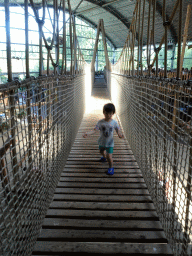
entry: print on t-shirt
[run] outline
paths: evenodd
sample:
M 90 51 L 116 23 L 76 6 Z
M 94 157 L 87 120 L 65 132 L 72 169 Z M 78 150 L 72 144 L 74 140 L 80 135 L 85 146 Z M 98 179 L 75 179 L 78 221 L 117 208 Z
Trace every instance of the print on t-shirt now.
M 119 129 L 118 123 L 114 120 L 112 120 L 108 122 L 103 119 L 99 121 L 96 126 L 96 129 L 100 130 L 100 136 L 98 140 L 98 142 L 99 146 L 106 147 L 114 147 L 114 142 L 113 135 L 114 129 L 117 130 Z

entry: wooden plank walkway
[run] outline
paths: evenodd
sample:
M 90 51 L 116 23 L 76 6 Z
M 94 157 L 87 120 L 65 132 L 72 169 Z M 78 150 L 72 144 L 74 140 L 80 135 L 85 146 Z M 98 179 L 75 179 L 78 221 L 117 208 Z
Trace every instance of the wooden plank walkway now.
M 69 255 L 81 253 L 98 255 L 103 254 L 114 255 L 112 254 L 147 255 L 173 255 L 169 247 L 164 233 L 142 175 L 131 150 L 124 139 L 120 140 L 115 134 L 114 138 L 115 142 L 114 155 L 113 153 L 115 172 L 113 176 L 108 176 L 106 172 L 109 164 L 99 162 L 100 157 L 98 149 L 97 140 L 98 135 L 93 135 L 85 139 L 81 136 L 85 131 L 92 129 L 97 122 L 102 116 L 95 112 L 92 114 L 87 114 L 84 118 L 62 174 L 59 182 L 55 191 L 54 198 L 47 213 L 42 229 L 32 255 Z

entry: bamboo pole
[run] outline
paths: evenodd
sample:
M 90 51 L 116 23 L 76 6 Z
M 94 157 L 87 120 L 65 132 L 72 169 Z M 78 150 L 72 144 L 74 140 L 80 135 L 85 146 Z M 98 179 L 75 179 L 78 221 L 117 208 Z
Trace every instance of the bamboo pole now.
M 10 19 L 9 4 L 9 0 L 5 0 L 4 2 L 5 6 L 5 16 L 6 32 L 6 39 L 7 55 L 7 64 L 8 78 L 8 82 L 11 82 L 12 80 L 12 71 L 11 54 L 11 46 L 10 29 Z
M 183 65 L 183 61 L 185 52 L 186 44 L 188 36 L 188 32 L 189 24 L 191 13 L 191 5 L 190 3 L 187 7 L 187 12 L 185 24 L 183 39 L 183 43 L 181 56 L 180 67 L 180 75 L 182 70 Z
M 167 48 L 168 50 L 167 43 L 167 37 L 168 23 L 166 21 L 166 0 L 163 0 L 163 23 L 165 31 L 164 36 L 165 34 L 164 44 L 165 42 L 164 55 L 164 76 L 166 79 L 167 75 Z
M 140 55 L 141 61 L 141 77 L 143 74 L 143 66 L 142 61 L 143 47 L 143 31 L 144 23 L 145 9 L 145 0 L 143 2 L 143 9 L 142 20 L 141 35 L 141 41 L 140 39 L 141 43 L 141 47 L 140 45 L 141 53 L 141 57 Z
M 183 4 L 182 0 L 180 0 L 179 7 L 179 26 L 178 41 L 178 48 L 177 63 L 177 79 L 179 79 L 181 74 L 180 75 L 180 70 L 181 54 L 181 45 L 182 29 L 182 2 Z
M 107 70 L 111 71 L 111 66 L 109 60 L 107 48 L 106 38 L 105 34 L 104 25 L 103 18 L 101 21 L 101 25 L 102 39 L 104 47 L 104 51 L 105 55 L 106 66 Z
M 70 39 L 70 43 L 71 57 L 71 62 L 70 73 L 72 76 L 73 72 L 73 67 L 72 69 L 73 65 L 73 50 L 72 35 L 72 16 L 71 9 L 70 0 L 68 0 L 69 16 L 70 14 L 69 25 Z
M 64 74 L 66 74 L 66 29 L 65 14 L 65 0 L 63 0 L 63 47 L 62 62 L 62 69 L 61 73 L 63 74 L 63 70 L 64 70 Z
M 100 32 L 101 20 L 99 20 L 97 28 L 97 33 L 95 42 L 93 56 L 91 64 L 91 71 L 93 72 L 95 69 L 95 62 L 97 50 L 99 37 Z
M 29 78 L 30 77 L 29 68 L 29 47 L 28 32 L 28 0 L 25 0 L 25 50 L 26 66 L 26 78 Z
M 149 6 L 148 15 L 148 19 L 147 34 L 147 59 L 148 73 L 149 77 L 150 75 L 150 61 L 149 46 L 149 42 L 150 38 L 149 40 L 150 34 L 150 22 L 151 8 L 151 0 L 149 0 Z
M 141 14 L 141 1 L 139 1 L 139 12 L 138 27 L 138 49 L 137 64 L 137 75 L 139 75 L 140 69 L 140 60 L 141 62 L 140 57 L 140 20 L 141 16 L 140 18 Z
M 167 23 L 168 23 L 168 25 L 169 27 L 171 23 L 177 10 L 179 3 L 180 0 L 177 0 L 176 4 L 174 6 L 173 10 L 169 19 Z M 157 55 L 160 50 L 162 45 L 163 45 L 165 38 L 165 34 L 164 34 L 161 40 L 160 44 L 156 53 L 156 56 L 155 56 L 153 61 L 151 65 L 152 67 L 154 65 Z

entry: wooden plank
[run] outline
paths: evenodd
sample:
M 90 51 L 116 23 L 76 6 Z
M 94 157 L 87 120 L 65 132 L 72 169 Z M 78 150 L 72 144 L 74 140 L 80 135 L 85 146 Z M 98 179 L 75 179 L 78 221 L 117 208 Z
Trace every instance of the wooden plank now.
M 56 201 L 62 200 L 65 201 L 82 201 L 86 202 L 87 201 L 92 202 L 90 201 L 99 202 L 150 202 L 151 204 L 152 200 L 151 197 L 146 195 L 139 196 L 137 195 L 96 195 L 90 194 L 92 195 L 86 194 L 87 195 L 79 194 L 54 194 L 53 200 Z
M 109 188 L 106 190 L 107 189 L 82 188 L 59 188 L 57 187 L 55 191 L 55 195 L 58 194 L 66 194 L 70 193 L 77 194 L 88 194 L 95 195 L 93 194 L 102 195 L 149 195 L 149 192 L 147 188 L 139 189 L 128 189 L 118 188 L 120 189 Z
M 96 167 L 91 169 L 89 168 L 79 168 L 81 167 L 77 168 L 73 167 L 64 169 L 63 173 L 93 173 L 97 174 L 96 173 L 100 174 L 100 173 L 104 174 L 105 173 L 106 175 L 107 167 L 108 169 L 107 164 L 105 167 L 97 168 Z M 138 173 L 142 172 L 139 170 L 141 169 L 135 168 L 136 169 L 130 168 L 126 166 L 127 167 L 121 168 L 122 167 L 115 168 L 115 174 L 120 174 L 118 175 L 123 174 L 134 173 Z
M 99 154 L 100 156 L 99 149 L 94 149 L 90 150 L 84 149 L 79 149 L 78 152 L 79 154 L 83 153 L 81 154 L 87 154 L 85 153 L 91 154 L 89 153 L 96 155 L 94 154 Z M 126 154 L 127 156 L 128 151 L 127 150 L 121 149 L 122 150 L 117 150 L 114 148 L 113 156 L 115 154 Z M 77 154 L 77 150 L 71 149 L 70 155 L 72 153 L 73 153 Z M 131 154 L 132 152 L 133 151 L 129 151 Z
M 95 240 L 99 241 L 122 242 L 144 242 L 146 243 L 150 241 L 150 243 L 154 242 L 165 243 L 168 241 L 165 237 L 164 232 L 160 231 L 134 231 L 130 230 L 126 231 L 106 230 L 79 230 L 81 229 L 76 230 L 68 229 L 45 229 L 47 230 L 42 229 L 42 230 L 37 241 L 40 240 L 46 239 L 57 241 L 67 241 L 65 240 L 72 241 L 72 240 L 79 241 L 85 241 L 86 239 L 86 242 Z
M 104 174 L 105 173 L 107 169 L 106 170 L 107 164 L 105 167 L 99 168 L 91 168 L 93 169 L 87 168 L 74 168 L 76 167 L 66 168 L 64 169 L 63 173 L 93 173 L 97 174 L 95 173 L 102 174 L 100 173 Z M 136 174 L 137 173 L 141 173 L 140 169 L 136 168 L 135 169 L 131 168 L 130 168 L 126 166 L 127 167 L 122 168 L 118 167 L 119 168 L 115 168 L 115 173 L 122 174 L 127 174 L 132 173 Z
M 79 154 L 81 156 L 87 156 L 85 157 L 92 156 L 93 158 L 93 151 L 83 150 L 79 151 L 79 149 L 77 153 L 77 151 L 75 152 L 76 151 L 71 151 L 69 155 L 69 158 L 74 156 L 77 157 L 78 157 L 77 154 Z M 125 158 L 130 155 L 133 155 L 133 152 L 129 150 L 128 150 L 124 153 L 120 152 L 119 154 L 119 152 L 115 152 L 114 150 L 113 154 L 113 158 L 117 157 L 121 157 L 122 159 Z M 96 156 L 100 157 L 99 156 L 101 157 L 101 155 L 98 149 L 96 151 L 95 149 L 94 156 L 94 157 Z M 84 151 L 83 152 L 83 153 L 80 152 Z
M 86 168 L 87 166 L 92 169 L 93 168 L 100 169 L 102 168 L 103 170 L 104 166 L 103 168 L 103 163 L 99 165 L 98 163 L 93 163 L 86 165 L 85 163 L 83 164 L 77 164 L 69 163 L 71 164 L 66 164 L 65 167 L 68 168 Z M 121 168 L 125 169 L 124 168 L 126 167 L 127 169 L 128 167 L 133 168 L 139 168 L 138 164 L 135 162 L 125 162 L 121 163 L 116 163 L 116 166 L 113 167 L 116 168 L 114 167 Z M 107 167 L 107 162 L 106 165 Z
M 85 177 L 83 178 L 90 177 L 105 178 L 106 178 L 106 174 L 100 173 L 81 173 L 77 172 L 71 173 L 65 173 L 64 170 L 61 174 L 61 177 Z M 141 173 L 140 171 L 140 173 L 136 173 L 122 174 L 118 177 L 120 178 L 136 178 L 143 177 Z
M 105 175 L 109 164 L 98 162 L 101 156 L 99 152 L 97 142 L 98 134 L 89 137 L 85 139 L 82 136 L 88 125 L 94 127 L 92 122 L 84 122 L 82 124 L 59 181 L 53 198 L 43 223 L 42 229 L 34 250 L 33 255 L 69 255 L 82 252 L 98 255 L 103 254 L 128 253 L 149 255 L 150 254 L 173 255 L 167 245 L 167 241 L 148 190 L 143 178 L 142 173 L 126 140 L 121 140 L 115 135 L 115 144 L 113 156 L 114 162 L 115 172 L 113 176 Z M 106 243 L 111 247 L 106 249 Z M 95 124 L 99 117 L 95 117 Z
M 72 202 L 66 201 L 53 201 L 50 205 L 50 209 L 54 208 L 55 209 L 77 209 L 100 210 L 107 210 L 105 211 L 112 210 L 124 210 L 122 211 L 131 210 L 139 210 L 137 211 L 144 210 L 155 210 L 153 203 L 149 202 L 150 203 L 145 203 L 139 202 L 141 203 L 134 203 L 132 202 L 126 203 L 124 201 L 123 205 L 122 203 L 112 202 L 83 202 L 85 201 L 80 202 L 76 202 L 70 201 Z
M 108 183 L 108 184 L 103 183 L 97 184 L 99 183 L 86 183 L 80 182 L 82 183 L 68 182 L 59 182 L 57 187 L 61 187 L 65 188 L 70 187 L 87 188 L 107 189 L 112 187 L 110 186 L 113 186 L 113 188 L 128 188 L 126 189 L 133 188 L 138 189 L 143 188 L 147 188 L 147 187 L 145 183 L 131 183 L 124 184 L 114 183 L 112 184 Z
M 76 163 L 80 162 L 78 163 L 86 162 L 90 163 L 94 162 L 98 163 L 102 163 L 104 162 L 100 162 L 100 157 L 91 158 L 83 156 L 81 157 L 76 158 L 74 157 L 68 158 L 67 162 L 65 163 L 78 162 Z M 130 155 L 123 159 L 115 157 L 117 158 L 114 158 L 113 156 L 113 162 L 133 162 L 133 161 L 135 162 L 136 161 L 133 155 Z
M 55 228 L 59 227 L 69 229 L 67 228 L 72 228 L 77 227 L 77 229 L 80 228 L 89 228 L 94 229 L 98 228 L 105 229 L 111 229 L 124 230 L 122 229 L 129 230 L 151 230 L 157 230 L 161 231 L 163 230 L 160 221 L 152 220 L 132 220 L 130 223 L 130 220 L 104 220 L 100 219 L 92 220 L 87 221 L 86 219 L 76 219 L 50 218 L 45 218 L 43 222 L 43 226 L 42 226 L 44 229 Z
M 75 216 L 76 217 L 85 218 L 89 217 L 90 218 L 101 218 L 105 219 L 106 218 L 110 220 L 111 219 L 122 219 L 120 218 L 127 219 L 131 219 L 129 220 L 136 219 L 147 219 L 159 220 L 156 211 L 133 211 L 129 210 L 125 211 L 117 211 L 119 210 L 114 211 L 96 210 L 98 211 L 92 210 L 85 210 L 77 209 L 79 210 L 71 209 L 48 209 L 46 216 L 47 217 L 62 217 L 62 218 L 66 217 L 71 218 Z
M 117 178 L 113 176 L 109 179 L 109 177 L 107 176 L 104 178 L 100 178 L 92 177 L 94 178 L 87 177 L 89 178 L 82 177 L 84 178 L 74 177 L 62 177 L 60 178 L 60 182 L 81 182 L 96 183 L 96 182 L 100 184 L 101 183 L 132 183 L 144 183 L 144 179 L 142 178 Z
M 73 165 L 71 166 L 76 166 L 81 165 L 86 166 L 84 165 L 88 166 L 92 165 L 97 166 L 101 166 L 105 165 L 108 166 L 108 163 L 107 162 L 103 162 L 105 163 L 98 161 L 100 160 L 95 161 L 91 161 L 87 160 L 88 161 L 75 160 L 75 162 L 72 158 L 72 160 L 68 160 L 66 163 L 66 166 Z M 134 165 L 138 166 L 138 165 L 135 160 L 136 159 L 132 159 L 132 160 L 121 162 L 123 161 L 114 161 L 114 167 L 123 166 L 127 166 L 127 165 L 129 166 L 133 164 Z
M 106 254 L 110 255 L 117 254 L 127 254 L 128 251 L 130 253 L 128 254 L 132 254 L 139 255 L 137 254 L 152 255 L 150 254 L 155 255 L 161 254 L 159 255 L 173 255 L 171 250 L 170 247 L 165 244 L 160 244 L 148 243 L 144 244 L 138 243 L 130 243 L 124 242 L 126 243 L 118 242 L 97 242 L 99 241 L 86 243 L 82 242 L 66 242 L 50 241 L 52 242 L 44 241 L 38 241 L 35 246 L 34 251 L 32 255 L 34 255 L 38 256 L 37 254 L 41 252 L 53 253 L 51 252 L 61 253 L 66 255 L 67 252 L 71 253 L 92 253 L 100 255 L 101 254 Z M 45 255 L 50 256 L 50 254 L 42 254 Z M 58 255 L 54 254 L 56 256 L 60 256 L 61 254 Z
M 97 153 L 99 154 L 93 156 L 92 154 L 88 154 L 84 155 L 83 154 L 79 154 L 75 153 L 77 154 L 71 154 L 68 156 L 68 160 L 70 160 L 74 158 L 75 159 L 85 159 L 83 158 L 93 160 L 98 160 L 100 159 L 99 156 L 101 157 L 100 153 Z M 134 155 L 132 154 L 123 155 L 119 154 L 115 154 L 114 156 L 113 154 L 113 160 L 119 160 L 123 161 L 130 157 L 134 157 Z

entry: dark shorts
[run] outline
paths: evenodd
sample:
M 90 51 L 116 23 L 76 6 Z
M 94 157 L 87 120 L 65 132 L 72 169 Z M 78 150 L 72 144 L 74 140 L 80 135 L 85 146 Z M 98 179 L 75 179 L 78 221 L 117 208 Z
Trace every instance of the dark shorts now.
M 108 152 L 106 153 L 112 154 L 113 152 L 113 147 L 105 147 L 99 146 L 99 149 L 104 151 L 105 150 Z

